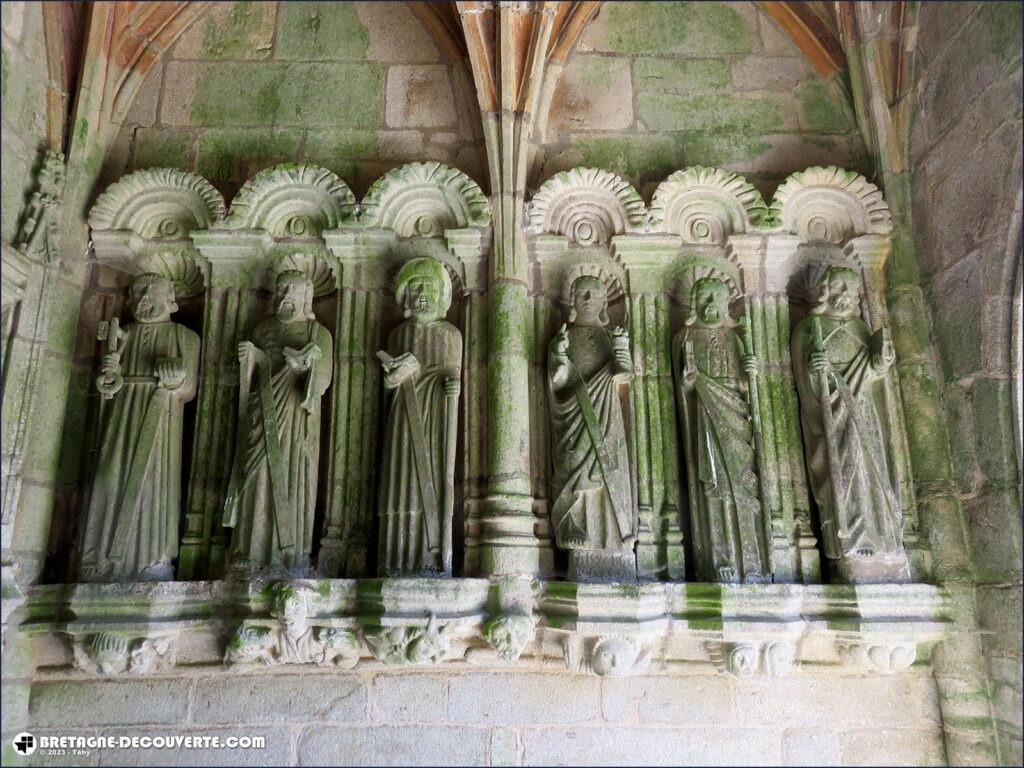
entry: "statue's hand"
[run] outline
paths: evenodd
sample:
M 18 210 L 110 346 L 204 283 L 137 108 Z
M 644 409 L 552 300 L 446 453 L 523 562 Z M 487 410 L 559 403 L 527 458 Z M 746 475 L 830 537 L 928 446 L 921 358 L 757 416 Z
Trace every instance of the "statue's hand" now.
M 238 346 L 237 351 L 239 362 L 243 365 L 250 364 L 256 357 L 258 350 L 254 344 L 250 341 L 241 341 Z
M 417 377 L 420 372 L 420 364 L 416 357 L 410 353 L 406 353 L 394 359 L 394 363 L 390 370 L 386 371 L 385 378 L 385 386 L 390 389 L 395 388 L 399 386 L 408 379 Z
M 876 369 L 885 371 L 892 365 L 895 360 L 895 352 L 889 332 L 887 327 L 883 327 L 874 336 L 874 345 L 878 351 L 874 361 Z
M 186 372 L 184 364 L 181 358 L 164 358 L 157 361 L 156 368 L 156 373 L 159 386 L 166 389 L 176 389 L 182 386 L 184 383 Z
M 552 353 L 554 356 L 568 360 L 569 340 L 567 334 L 567 326 L 564 322 L 560 327 L 553 340 Z
M 690 391 L 695 388 L 697 377 L 697 369 L 694 363 L 694 349 L 692 341 L 686 341 L 684 348 L 682 374 L 682 385 L 685 391 Z
M 808 368 L 815 374 L 820 374 L 826 372 L 830 369 L 830 363 L 828 357 L 827 352 L 823 351 L 813 351 L 808 356 Z
M 445 395 L 454 395 L 456 398 L 461 393 L 461 381 L 457 378 L 446 378 L 444 382 Z
M 742 363 L 744 371 L 748 376 L 756 376 L 758 372 L 759 366 L 756 356 L 749 354 L 745 354 L 742 359 Z
M 121 372 L 120 363 L 120 354 L 116 352 L 105 354 L 101 359 L 100 372 L 103 377 L 107 379 L 111 379 Z
M 283 356 L 286 363 L 291 370 L 297 373 L 301 373 L 309 370 L 312 364 L 313 360 L 310 355 L 307 354 L 305 350 L 297 350 L 286 346 L 282 351 Z

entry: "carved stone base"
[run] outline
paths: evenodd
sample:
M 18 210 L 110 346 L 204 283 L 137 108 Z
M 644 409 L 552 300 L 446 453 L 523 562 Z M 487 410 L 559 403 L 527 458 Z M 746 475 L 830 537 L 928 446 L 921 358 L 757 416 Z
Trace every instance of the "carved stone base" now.
M 903 583 L 910 582 L 911 578 L 909 561 L 905 552 L 885 553 L 862 557 L 850 557 L 830 562 L 835 578 L 844 583 L 855 584 Z
M 569 554 L 568 580 L 578 582 L 635 582 L 637 578 L 636 555 L 633 551 L 619 552 L 609 552 L 597 550 L 571 550 Z

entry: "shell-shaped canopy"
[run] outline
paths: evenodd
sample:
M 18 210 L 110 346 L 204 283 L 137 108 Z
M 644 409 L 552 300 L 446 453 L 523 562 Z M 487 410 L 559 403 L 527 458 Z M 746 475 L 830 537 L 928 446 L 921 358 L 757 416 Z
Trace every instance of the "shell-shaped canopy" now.
M 278 238 L 316 238 L 325 229 L 335 228 L 352 218 L 355 205 L 354 195 L 342 179 L 328 169 L 308 163 L 285 163 L 263 170 L 245 184 L 232 201 L 226 224 L 228 228 L 261 229 Z
M 373 184 L 362 201 L 361 223 L 366 226 L 390 229 L 400 237 L 420 236 L 425 237 L 441 236 L 446 230 L 476 226 L 488 226 L 492 220 L 489 202 L 478 185 L 462 171 L 434 161 L 410 163 L 391 170 Z
M 780 223 L 785 231 L 799 236 L 806 242 L 840 243 L 850 238 L 866 234 L 888 234 L 892 228 L 891 213 L 879 189 L 859 174 L 832 166 L 814 167 L 790 175 L 776 191 L 770 210 L 773 218 Z
M 673 173 L 656 189 L 651 208 L 651 224 L 653 230 L 681 235 L 687 242 L 707 242 L 720 243 L 733 234 L 742 234 L 759 225 L 769 211 L 760 193 L 739 174 L 716 168 L 693 166 Z
M 224 199 L 210 182 L 198 175 L 171 168 L 153 168 L 134 172 L 124 177 L 106 189 L 99 197 L 88 214 L 88 224 L 94 230 L 130 231 L 145 238 L 155 240 L 175 240 L 183 238 L 191 231 L 205 229 L 224 216 Z
M 590 168 L 574 168 L 556 175 L 543 184 L 531 201 L 529 213 L 529 226 L 532 231 L 563 235 L 582 245 L 600 245 L 608 243 L 613 236 L 638 230 L 643 224 L 647 212 L 642 199 L 629 182 L 608 171 Z

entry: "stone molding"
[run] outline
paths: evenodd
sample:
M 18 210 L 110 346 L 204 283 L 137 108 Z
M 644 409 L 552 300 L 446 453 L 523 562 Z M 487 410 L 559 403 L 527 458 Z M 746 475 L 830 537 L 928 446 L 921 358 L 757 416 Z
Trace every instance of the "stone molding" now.
M 613 236 L 639 230 L 643 226 L 646 210 L 639 193 L 624 179 L 607 171 L 591 168 L 575 168 L 555 175 L 541 186 L 529 205 L 528 219 L 530 232 L 557 234 L 568 237 L 572 243 L 582 245 L 605 245 Z
M 696 166 L 672 173 L 655 191 L 650 210 L 651 230 L 681 235 L 686 242 L 708 242 L 719 243 L 732 234 L 742 234 L 759 225 L 767 217 L 768 209 L 760 193 L 739 174 L 715 168 Z
M 949 627 L 949 598 L 943 589 L 927 585 L 838 586 L 669 584 L 611 585 L 469 579 L 327 579 L 269 583 L 183 582 L 33 586 L 29 591 L 20 633 L 65 636 L 72 647 L 71 664 L 90 675 L 166 674 L 175 664 L 222 664 L 227 669 L 255 665 L 311 664 L 341 670 L 378 662 L 389 667 L 465 663 L 480 667 L 564 665 L 569 671 L 615 677 L 642 673 L 677 674 L 705 665 L 736 677 L 798 675 L 803 664 L 838 674 L 894 674 L 928 657 Z M 214 648 L 220 648 L 221 657 L 204 656 Z

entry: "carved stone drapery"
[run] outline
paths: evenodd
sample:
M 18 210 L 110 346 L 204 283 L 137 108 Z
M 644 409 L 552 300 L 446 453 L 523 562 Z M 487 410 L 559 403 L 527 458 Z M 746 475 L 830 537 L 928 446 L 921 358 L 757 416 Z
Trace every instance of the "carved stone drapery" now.
M 183 296 L 205 290 L 203 370 L 179 578 L 219 575 L 224 541 L 219 521 L 235 439 L 237 376 L 234 347 L 255 321 L 263 300 L 260 293 L 279 271 L 297 269 L 310 276 L 335 335 L 334 385 L 331 391 L 319 571 L 325 575 L 365 575 L 376 501 L 380 374 L 374 355 L 396 317 L 385 293 L 399 265 L 419 255 L 443 262 L 456 285 L 458 323 L 465 334 L 457 512 L 462 527 L 455 546 L 465 573 L 555 574 L 548 511 L 550 461 L 542 364 L 569 283 L 581 274 L 595 275 L 608 287 L 614 321 L 629 328 L 634 361 L 629 445 L 640 524 L 636 553 L 641 578 L 682 579 L 689 507 L 681 490 L 686 455 L 681 449 L 668 342 L 680 325 L 687 286 L 704 274 L 717 274 L 735 294 L 734 314 L 744 316 L 758 361 L 758 392 L 752 397 L 758 481 L 775 582 L 820 580 L 788 344 L 790 326 L 807 303 L 800 291 L 812 264 L 825 261 L 855 264 L 864 276 L 867 315 L 875 326 L 885 318 L 881 269 L 888 251 L 888 212 L 878 192 L 860 177 L 835 168 L 807 169 L 784 183 L 769 208 L 750 185 L 734 173 L 699 166 L 674 173 L 657 189 L 649 210 L 628 182 L 598 169 L 576 169 L 558 175 L 543 186 L 525 211 L 530 294 L 523 304 L 518 279 L 491 274 L 488 200 L 465 174 L 436 163 L 412 163 L 382 176 L 358 207 L 344 182 L 327 170 L 306 164 L 287 164 L 264 170 L 244 186 L 226 214 L 216 191 L 200 178 L 167 169 L 138 172 L 102 194 L 92 215 L 98 259 L 128 272 L 157 271 L 173 280 Z M 902 417 L 891 374 L 885 386 L 893 405 L 892 450 L 904 514 L 904 535 L 917 574 L 928 571 L 925 552 L 918 538 Z M 516 381 L 521 363 L 532 385 L 495 399 Z M 530 470 L 520 474 L 507 461 L 529 455 Z M 530 478 L 531 492 L 524 496 L 522 478 Z M 527 424 L 528 445 L 516 437 Z

